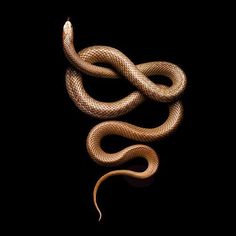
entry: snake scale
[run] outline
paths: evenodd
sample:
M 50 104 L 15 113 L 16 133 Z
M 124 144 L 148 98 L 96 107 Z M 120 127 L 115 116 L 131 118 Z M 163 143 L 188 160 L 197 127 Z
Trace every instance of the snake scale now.
M 94 46 L 86 48 L 77 53 L 74 47 L 74 41 L 73 28 L 71 22 L 67 20 L 63 28 L 63 47 L 65 55 L 72 66 L 66 72 L 66 86 L 70 97 L 78 108 L 90 116 L 102 119 L 109 119 L 118 117 L 127 113 L 134 109 L 148 98 L 158 102 L 163 102 L 168 104 L 169 108 L 169 115 L 166 121 L 160 126 L 153 128 L 143 128 L 125 122 L 117 121 L 106 121 L 97 125 L 89 132 L 86 143 L 88 153 L 95 162 L 101 165 L 108 166 L 116 166 L 138 157 L 144 158 L 147 162 L 147 167 L 143 172 L 139 172 L 124 169 L 111 171 L 101 177 L 97 182 L 94 188 L 93 195 L 94 204 L 99 213 L 99 221 L 102 215 L 97 203 L 97 192 L 100 185 L 103 181 L 112 176 L 121 175 L 129 176 L 140 179 L 144 179 L 150 177 L 157 171 L 159 164 L 158 154 L 150 147 L 142 144 L 133 145 L 115 153 L 107 153 L 101 147 L 101 141 L 105 135 L 117 135 L 140 142 L 145 142 L 156 141 L 174 132 L 182 120 L 183 114 L 183 106 L 179 99 L 183 92 L 186 86 L 186 77 L 183 71 L 177 66 L 171 63 L 162 61 L 150 62 L 136 65 L 119 50 L 105 46 Z M 83 86 L 83 81 L 82 74 L 86 74 L 95 77 L 100 77 L 114 79 L 124 77 L 138 89 L 124 98 L 115 102 L 105 102 L 97 101 L 87 94 Z M 160 75 L 168 77 L 172 83 L 171 87 L 160 84 L 155 84 L 147 76 Z M 96 65 L 98 63 L 109 64 L 113 69 L 108 68 Z

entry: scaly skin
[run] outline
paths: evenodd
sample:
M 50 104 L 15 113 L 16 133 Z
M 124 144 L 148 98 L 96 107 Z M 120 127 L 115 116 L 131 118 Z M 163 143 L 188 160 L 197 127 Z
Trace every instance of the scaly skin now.
M 93 194 L 93 198 L 95 206 L 99 213 L 99 221 L 102 215 L 97 203 L 96 197 L 99 186 L 103 181 L 112 176 L 121 175 L 129 176 L 140 179 L 150 178 L 157 171 L 159 164 L 159 160 L 155 150 L 143 144 L 133 145 L 115 153 L 107 153 L 101 149 L 101 141 L 104 136 L 111 135 L 117 135 L 137 141 L 144 142 L 156 141 L 161 139 L 174 132 L 182 120 L 183 114 L 183 108 L 179 99 L 183 92 L 186 86 L 186 77 L 183 71 L 177 66 L 168 62 L 159 61 L 146 63 L 135 65 L 122 53 L 116 49 L 105 46 L 95 46 L 89 47 L 77 53 L 74 47 L 73 38 L 73 30 L 71 22 L 67 21 L 64 26 L 63 31 L 63 47 L 65 55 L 73 67 L 69 68 L 66 73 L 66 85 L 69 95 L 77 107 L 88 115 L 98 118 L 103 119 L 118 117 L 127 113 L 135 108 L 148 98 L 158 102 L 164 102 L 169 104 L 169 116 L 163 124 L 155 128 L 143 128 L 135 126 L 125 122 L 115 121 L 105 121 L 95 126 L 90 132 L 87 138 L 87 149 L 89 154 L 94 161 L 101 165 L 110 166 L 116 166 L 140 156 L 147 161 L 147 168 L 143 172 L 139 172 L 128 170 L 118 170 L 112 171 L 102 176 L 96 183 Z M 121 100 L 114 102 L 101 102 L 94 99 L 87 94 L 83 86 L 83 80 L 81 72 L 96 77 L 100 77 L 112 79 L 116 79 L 122 76 L 128 80 L 138 89 Z M 148 77 L 154 75 L 162 75 L 167 77 L 173 82 L 170 87 L 153 83 Z M 98 62 L 110 64 L 115 70 L 104 67 L 93 65 Z

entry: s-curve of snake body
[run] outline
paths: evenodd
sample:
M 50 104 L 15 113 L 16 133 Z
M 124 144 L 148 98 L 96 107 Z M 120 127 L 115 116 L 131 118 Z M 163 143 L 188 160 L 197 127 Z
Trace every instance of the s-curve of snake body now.
M 165 137 L 174 132 L 182 120 L 183 114 L 183 107 L 180 98 L 186 86 L 186 77 L 183 71 L 176 65 L 168 62 L 162 61 L 149 62 L 136 65 L 126 56 L 121 52 L 115 48 L 104 46 L 92 46 L 84 49 L 77 53 L 74 47 L 74 41 L 73 28 L 71 22 L 67 20 L 63 28 L 63 47 L 65 55 L 72 66 L 66 71 L 66 86 L 70 97 L 78 108 L 90 116 L 97 118 L 104 119 L 116 118 L 129 112 L 148 99 L 152 99 L 153 101 L 166 103 L 169 108 L 169 115 L 165 122 L 159 126 L 154 128 L 145 128 L 136 126 L 129 123 L 118 121 L 105 121 L 97 125 L 89 132 L 86 144 L 88 153 L 93 160 L 100 165 L 109 166 L 116 166 L 138 157 L 144 158 L 147 163 L 147 168 L 141 172 L 125 169 L 113 170 L 102 176 L 97 182 L 94 188 L 93 195 L 94 204 L 99 214 L 99 222 L 102 215 L 97 203 L 97 192 L 99 187 L 103 181 L 112 176 L 122 175 L 140 179 L 148 178 L 155 174 L 159 165 L 159 159 L 157 154 L 151 147 L 141 144 L 133 145 L 115 153 L 107 153 L 101 147 L 101 140 L 108 135 L 117 135 L 140 142 L 146 142 L 157 141 Z M 138 89 L 122 99 L 114 102 L 104 102 L 98 101 L 91 97 L 85 90 L 83 86 L 83 73 L 97 78 L 118 79 L 122 77 L 126 79 Z M 172 84 L 168 86 L 161 84 L 156 84 L 147 77 L 155 75 L 159 75 L 167 77 L 171 80 Z M 96 65 L 96 63 L 100 63 L 110 65 L 109 68 Z

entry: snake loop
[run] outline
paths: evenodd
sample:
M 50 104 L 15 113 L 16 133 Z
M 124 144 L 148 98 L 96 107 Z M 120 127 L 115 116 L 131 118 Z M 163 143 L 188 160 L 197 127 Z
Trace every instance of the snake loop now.
M 139 172 L 128 170 L 117 170 L 107 173 L 98 180 L 95 186 L 93 196 L 95 206 L 99 213 L 101 219 L 101 212 L 98 207 L 96 199 L 97 191 L 101 183 L 110 176 L 121 175 L 125 175 L 141 179 L 147 178 L 153 175 L 158 169 L 159 161 L 157 154 L 152 148 L 142 144 L 133 145 L 115 153 L 106 153 L 101 147 L 101 141 L 104 136 L 111 135 L 117 135 L 137 141 L 142 142 L 148 142 L 158 140 L 174 132 L 180 123 L 183 115 L 183 108 L 179 99 L 183 92 L 186 86 L 186 77 L 183 71 L 177 66 L 171 63 L 161 61 L 144 63 L 136 65 L 127 57 L 122 53 L 116 49 L 104 46 L 94 46 L 86 48 L 77 53 L 74 47 L 73 38 L 73 30 L 71 22 L 67 21 L 64 26 L 63 31 L 63 47 L 65 55 L 73 67 L 69 68 L 66 73 L 66 86 L 70 97 L 78 108 L 89 115 L 97 118 L 106 119 L 118 117 L 131 111 L 148 98 L 158 102 L 164 102 L 169 104 L 169 116 L 163 124 L 155 128 L 142 128 L 125 122 L 115 121 L 105 121 L 95 126 L 90 132 L 87 138 L 87 150 L 92 159 L 100 165 L 111 166 L 119 165 L 139 156 L 147 160 L 148 166 L 143 172 Z M 133 92 L 124 98 L 114 102 L 104 102 L 98 101 L 87 94 L 83 86 L 82 73 L 97 77 L 101 77 L 113 79 L 121 78 L 121 76 L 125 78 L 136 87 L 137 91 Z M 168 77 L 172 82 L 172 86 L 167 86 L 153 83 L 148 77 L 153 75 L 162 75 Z M 108 68 L 95 65 L 95 63 L 103 63 L 111 65 L 113 69 Z

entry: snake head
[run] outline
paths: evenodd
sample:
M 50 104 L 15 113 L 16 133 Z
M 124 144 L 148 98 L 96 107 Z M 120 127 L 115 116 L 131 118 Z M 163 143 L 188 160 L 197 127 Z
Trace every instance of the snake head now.
M 73 40 L 73 28 L 71 23 L 69 19 L 65 22 L 63 29 L 63 36 L 64 40 L 74 41 Z

